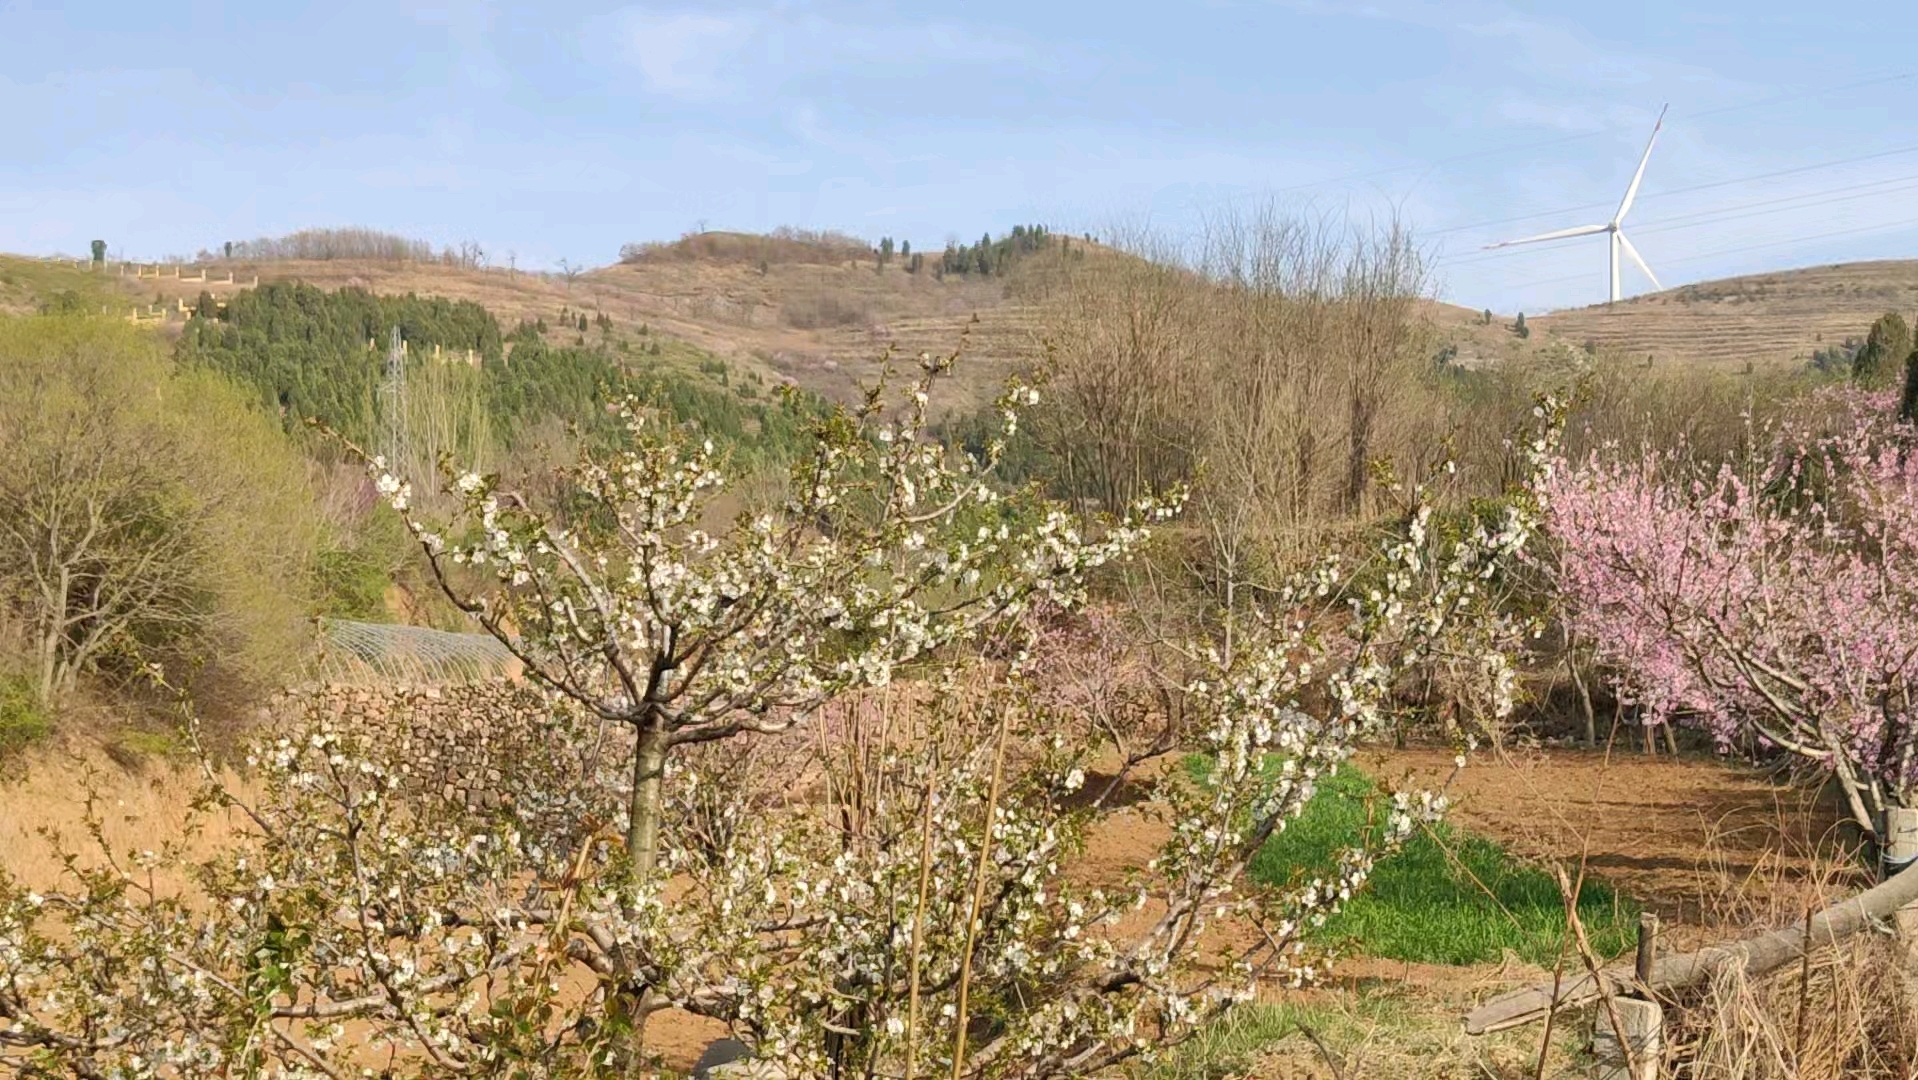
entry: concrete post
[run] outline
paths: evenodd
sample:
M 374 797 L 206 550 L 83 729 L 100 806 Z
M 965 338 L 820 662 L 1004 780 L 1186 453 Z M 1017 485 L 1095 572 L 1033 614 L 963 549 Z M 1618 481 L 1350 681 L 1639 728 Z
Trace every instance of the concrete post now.
M 1918 809 L 1895 808 L 1885 811 L 1880 849 L 1882 878 L 1887 879 L 1918 862 Z
M 1894 808 L 1886 811 L 1883 819 L 1880 848 L 1881 874 L 1887 879 L 1918 864 L 1918 809 Z M 1902 907 L 1894 913 L 1893 921 L 1906 950 L 1907 987 L 1914 1007 L 1918 1007 L 1918 904 Z
M 1595 1011 L 1594 1052 L 1597 1061 L 1596 1080 L 1657 1080 L 1662 1049 L 1662 1007 L 1656 1002 L 1616 997 L 1611 1003 L 1630 1048 L 1629 1055 L 1614 1030 L 1610 1012 L 1602 1003 Z

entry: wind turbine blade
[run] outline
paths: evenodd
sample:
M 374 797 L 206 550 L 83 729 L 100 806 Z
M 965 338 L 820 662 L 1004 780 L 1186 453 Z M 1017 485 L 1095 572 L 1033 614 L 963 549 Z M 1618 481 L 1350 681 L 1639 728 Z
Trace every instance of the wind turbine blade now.
M 1633 204 L 1662 124 L 1663 118 L 1670 106 L 1666 105 L 1662 108 L 1655 126 L 1634 176 L 1612 220 L 1613 225 L 1620 223 Z
M 1600 233 L 1607 231 L 1610 226 L 1601 224 L 1575 227 L 1538 235 L 1486 245 L 1486 249 L 1500 248 L 1518 245 Z
M 1662 290 L 1662 286 L 1649 266 L 1632 245 L 1623 232 L 1619 231 L 1616 235 L 1619 243 L 1625 252 L 1657 289 Z

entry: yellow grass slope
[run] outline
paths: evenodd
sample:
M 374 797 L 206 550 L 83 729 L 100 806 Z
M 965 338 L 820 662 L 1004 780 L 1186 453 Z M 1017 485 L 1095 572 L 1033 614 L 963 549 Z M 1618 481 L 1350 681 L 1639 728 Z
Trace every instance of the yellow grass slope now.
M 1918 309 L 1918 260 L 1849 263 L 1745 276 L 1689 285 L 1618 302 L 1543 315 L 1530 321 L 1535 335 L 1577 346 L 1591 341 L 1600 348 L 1665 363 L 1723 366 L 1803 364 L 1816 349 L 1854 337 L 1862 339 L 1874 318 L 1894 310 L 1910 319 Z
M 506 323 L 544 318 L 560 339 L 560 312 L 607 315 L 619 336 L 636 336 L 642 326 L 725 359 L 734 367 L 850 402 L 889 352 L 903 359 L 952 351 L 965 339 L 967 356 L 952 407 L 982 405 L 1008 374 L 1044 356 L 1043 301 L 1099 260 L 1127 258 L 1110 248 L 1073 239 L 1070 257 L 1055 251 L 1028 257 L 1008 277 L 934 277 L 932 252 L 920 274 L 908 274 L 900 257 L 879 270 L 872 255 L 841 248 L 801 250 L 744 234 L 701 234 L 699 246 L 655 245 L 647 256 L 570 276 L 460 267 L 441 263 L 351 259 L 220 263 L 213 276 L 232 270 L 238 285 L 95 274 L 55 261 L 0 257 L 0 310 L 25 311 L 61 289 L 78 292 L 92 305 L 192 301 L 204 290 L 220 298 L 251 281 L 301 280 L 328 289 L 351 285 L 386 294 L 414 293 L 477 301 Z M 1889 310 L 1918 316 L 1918 260 L 1842 264 L 1699 283 L 1619 302 L 1532 317 L 1527 341 L 1509 332 L 1510 315 L 1481 326 L 1480 313 L 1437 302 L 1429 309 L 1442 339 L 1465 366 L 1524 361 L 1559 343 L 1684 365 L 1726 366 L 1800 364 L 1817 348 L 1862 336 L 1872 320 Z

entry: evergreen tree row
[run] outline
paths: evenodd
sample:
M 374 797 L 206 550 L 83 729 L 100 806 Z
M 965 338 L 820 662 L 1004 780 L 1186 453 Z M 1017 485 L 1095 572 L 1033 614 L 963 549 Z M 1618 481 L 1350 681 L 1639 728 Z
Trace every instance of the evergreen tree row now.
M 372 445 L 379 425 L 378 400 L 390 332 L 397 325 L 407 345 L 408 376 L 427 363 L 461 363 L 470 349 L 479 359 L 480 393 L 493 435 L 510 448 L 518 434 L 549 415 L 574 424 L 590 435 L 611 436 L 619 425 L 611 405 L 630 393 L 654 404 L 678 422 L 691 424 L 750 458 L 782 458 L 798 444 L 824 404 L 806 393 L 761 396 L 756 381 L 729 386 L 725 362 L 712 358 L 695 373 L 649 357 L 660 355 L 657 340 L 643 356 L 623 362 L 604 345 L 557 345 L 546 341 L 544 322 L 523 322 L 505 335 L 491 313 L 477 303 L 416 296 L 377 296 L 357 287 L 328 292 L 304 283 L 274 283 L 238 293 L 221 309 L 208 296 L 187 325 L 179 347 L 183 361 L 215 369 L 254 393 L 291 433 L 315 418 L 364 445 Z M 587 322 L 582 313 L 565 324 L 568 331 Z
M 988 276 L 1006 274 L 1023 257 L 1045 250 L 1052 244 L 1054 238 L 1044 225 L 1015 226 L 1011 232 L 996 240 L 987 233 L 969 247 L 950 242 L 937 265 L 938 274 L 951 274 Z

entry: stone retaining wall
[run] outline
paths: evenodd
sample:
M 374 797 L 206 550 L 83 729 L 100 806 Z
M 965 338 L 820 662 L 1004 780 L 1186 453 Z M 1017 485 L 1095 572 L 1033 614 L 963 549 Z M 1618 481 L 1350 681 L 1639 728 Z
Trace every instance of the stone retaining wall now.
M 276 695 L 261 712 L 266 723 L 297 723 L 302 717 L 322 716 L 394 756 L 416 780 L 415 792 L 478 810 L 498 807 L 503 791 L 514 787 L 504 772 L 551 755 L 553 705 L 534 687 L 502 680 L 451 686 L 397 686 L 381 688 L 320 684 L 293 688 Z

